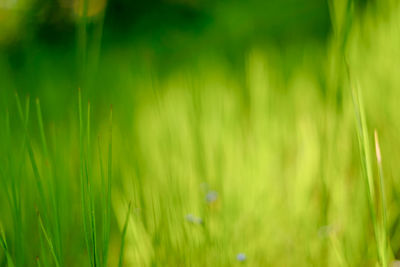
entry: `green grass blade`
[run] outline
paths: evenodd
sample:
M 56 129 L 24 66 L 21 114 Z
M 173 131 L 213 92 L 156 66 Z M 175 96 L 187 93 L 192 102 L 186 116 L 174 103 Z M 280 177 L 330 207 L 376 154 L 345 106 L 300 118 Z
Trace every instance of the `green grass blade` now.
M 126 216 L 123 228 L 121 239 L 120 251 L 118 267 L 122 267 L 123 261 L 124 246 L 125 242 L 125 238 L 127 230 L 129 220 L 130 216 L 131 206 L 131 201 L 128 206 L 128 210 Z
M 387 214 L 387 210 L 386 199 L 384 179 L 382 163 L 382 158 L 377 131 L 375 129 L 374 133 L 375 143 L 375 147 L 377 162 L 379 177 L 380 197 L 381 209 L 382 213 L 381 232 L 382 237 L 381 238 L 381 245 L 382 265 L 384 266 L 388 266 L 388 243 Z
M 40 102 L 39 98 L 36 98 L 36 103 L 37 117 L 39 125 L 40 134 L 43 150 L 46 158 L 48 158 L 48 154 L 47 143 L 44 129 L 42 115 L 41 109 Z
M 112 172 L 112 115 L 113 115 L 112 111 L 112 107 L 111 106 L 110 117 L 110 126 L 109 130 L 110 134 L 109 139 L 108 160 L 108 171 L 107 188 L 105 214 L 105 223 L 104 230 L 105 228 L 104 241 L 104 249 L 103 253 L 104 257 L 104 264 L 107 264 L 108 252 L 109 241 L 110 231 L 111 209 L 111 194 Z
M 52 190 L 50 190 L 51 199 L 51 203 L 53 210 L 53 216 L 55 224 L 54 235 L 56 247 L 57 254 L 60 259 L 62 258 L 62 249 L 61 234 L 61 230 L 59 214 L 58 206 L 56 202 L 56 183 L 58 182 L 53 179 L 53 183 Z M 44 129 L 43 122 L 41 107 L 39 98 L 36 98 L 36 108 L 40 134 L 43 152 L 46 159 L 50 161 L 53 159 L 49 158 L 49 154 L 47 145 L 47 141 Z
M 5 254 L 7 262 L 7 264 L 9 267 L 13 267 L 15 266 L 9 251 L 7 242 L 6 240 L 4 231 L 2 227 L 0 227 L 0 245 L 2 248 Z
M 102 236 L 103 234 L 102 251 L 102 262 L 105 267 L 107 265 L 106 258 L 106 249 L 107 251 L 106 236 L 108 231 L 106 225 L 107 224 L 106 219 L 106 206 L 107 200 L 103 197 L 101 199 L 101 207 L 104 211 L 102 214 Z M 98 137 L 98 150 L 99 166 L 100 170 L 101 186 L 101 194 L 104 196 L 107 196 L 107 188 L 105 179 L 103 162 L 102 157 L 102 152 L 100 144 L 100 140 Z
M 16 92 L 15 95 L 16 101 L 18 113 L 20 117 L 20 118 L 23 122 L 23 118 L 24 116 L 23 111 L 20 99 L 18 94 Z
M 45 209 L 45 195 L 40 175 L 36 162 L 31 144 L 30 143 L 27 127 L 29 115 L 29 97 L 27 100 L 26 113 L 25 117 L 22 111 L 22 108 L 20 100 L 17 94 L 16 93 L 17 106 L 18 108 L 21 121 L 24 123 L 24 133 L 26 136 L 27 142 L 26 140 L 28 154 L 30 159 L 34 175 L 35 180 L 39 193 L 39 195 L 41 203 L 43 209 Z
M 84 159 L 83 136 L 83 123 L 82 104 L 82 100 L 81 91 L 79 88 L 78 95 L 78 105 L 79 127 L 79 133 L 80 167 L 80 172 L 81 194 L 82 217 L 83 220 L 84 237 L 88 253 L 92 252 L 91 251 L 91 246 L 89 242 L 90 237 L 89 230 L 89 226 L 87 220 L 87 212 L 88 206 L 86 202 L 87 200 L 86 191 L 86 187 L 87 183 L 85 183 L 84 178 Z M 93 266 L 92 257 L 89 257 L 90 265 Z
M 39 224 L 40 226 L 46 241 L 50 249 L 51 254 L 53 258 L 54 262 L 56 266 L 56 267 L 60 267 L 59 261 L 56 254 L 53 244 L 52 240 L 50 238 L 47 233 L 45 228 L 43 224 L 43 222 L 39 213 L 38 214 L 38 218 Z
M 91 165 L 90 154 L 91 147 L 90 146 L 91 142 L 90 138 L 90 111 L 91 109 L 90 102 L 88 102 L 87 117 L 87 125 L 86 129 L 87 141 L 86 162 L 85 167 L 86 179 L 86 183 L 89 201 L 89 217 L 91 228 L 90 226 L 91 233 L 92 253 L 94 266 L 98 266 L 99 262 L 97 250 L 97 239 L 96 224 L 96 220 L 94 202 L 94 197 L 95 199 L 94 193 L 92 189 L 92 183 L 90 183 L 89 176 L 90 176 L 89 169 Z
M 21 202 L 21 197 L 20 193 L 21 183 L 20 179 L 11 179 L 11 186 L 12 196 L 14 204 L 13 215 L 15 223 L 16 241 L 15 239 L 16 255 L 16 266 L 23 265 L 25 260 L 23 256 L 25 252 L 23 237 L 23 228 Z M 25 149 L 29 147 L 30 143 L 29 142 L 28 128 L 30 105 L 30 97 L 28 96 L 25 103 L 25 114 L 24 114 L 19 96 L 16 92 L 15 94 L 18 112 L 23 128 L 23 134 L 20 154 L 19 155 L 19 163 L 15 163 L 10 159 L 16 158 L 11 156 L 11 148 L 9 148 L 9 159 L 10 167 L 14 168 L 14 175 L 18 175 L 15 172 L 20 172 L 23 167 L 25 156 L 24 158 Z M 44 200 L 40 195 L 39 201 L 43 206 Z M 10 133 L 9 123 L 8 126 L 8 133 Z M 11 141 L 10 136 L 8 139 L 9 143 Z M 38 186 L 39 191 L 40 190 L 41 186 Z M 37 181 L 36 176 L 35 177 L 35 181 Z
M 40 258 L 38 257 L 36 257 L 36 262 L 38 267 L 41 267 L 42 266 L 40 260 Z
M 357 125 L 357 129 L 359 148 L 361 159 L 362 170 L 365 181 L 367 192 L 368 206 L 370 213 L 371 219 L 373 226 L 377 252 L 378 258 L 382 265 L 384 258 L 382 254 L 378 222 L 376 212 L 375 198 L 375 194 L 373 178 L 370 151 L 368 133 L 361 94 L 360 90 L 356 90 L 358 91 L 353 91 L 353 102 L 355 110 Z

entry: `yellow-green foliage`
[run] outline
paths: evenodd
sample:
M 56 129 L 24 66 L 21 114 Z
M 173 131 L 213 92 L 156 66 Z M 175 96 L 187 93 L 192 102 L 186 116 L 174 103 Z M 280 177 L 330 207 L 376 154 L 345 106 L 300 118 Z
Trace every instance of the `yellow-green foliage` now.
M 202 62 L 195 71 L 177 70 L 161 79 L 141 77 L 141 92 L 136 95 L 140 100 L 127 120 L 103 120 L 91 122 L 87 100 L 75 91 L 76 105 L 71 107 L 71 119 L 53 125 L 41 118 L 48 110 L 22 96 L 18 108 L 11 98 L 8 112 L 2 112 L 0 178 L 2 182 L 0 200 L 0 220 L 4 228 L 1 238 L 0 265 L 21 266 L 107 266 L 117 266 L 120 257 L 125 266 L 366 266 L 388 265 L 400 256 L 400 231 L 398 227 L 400 216 L 399 143 L 400 55 L 400 8 L 390 1 L 368 6 L 363 14 L 354 14 L 354 7 L 346 1 L 331 1 L 333 33 L 325 47 L 306 44 L 301 53 L 291 53 L 297 63 L 292 66 L 289 74 L 284 72 L 277 48 L 253 48 L 246 56 L 242 80 L 222 63 Z M 373 128 L 379 132 L 382 162 L 377 164 L 373 134 Z M 112 111 L 114 118 L 123 117 L 118 111 L 131 109 L 113 102 L 117 112 Z M 126 76 L 128 99 L 131 79 L 128 72 L 119 75 Z M 108 199 L 108 181 L 111 181 L 111 199 Z M 238 253 L 245 253 L 245 260 L 239 261 Z

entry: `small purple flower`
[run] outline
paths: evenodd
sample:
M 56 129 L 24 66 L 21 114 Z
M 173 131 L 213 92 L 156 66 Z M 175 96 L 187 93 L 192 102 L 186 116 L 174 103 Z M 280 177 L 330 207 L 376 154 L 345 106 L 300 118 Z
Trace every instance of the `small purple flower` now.
M 211 203 L 215 202 L 218 198 L 218 193 L 215 191 L 209 191 L 206 195 L 205 200 L 206 198 L 207 203 L 211 204 Z
M 244 262 L 246 259 L 246 255 L 243 253 L 238 253 L 236 257 L 237 260 L 241 262 Z

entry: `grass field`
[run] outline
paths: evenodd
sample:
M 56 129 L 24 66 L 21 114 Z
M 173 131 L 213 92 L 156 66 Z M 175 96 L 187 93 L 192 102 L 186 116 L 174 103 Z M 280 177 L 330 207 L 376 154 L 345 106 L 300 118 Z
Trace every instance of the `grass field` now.
M 36 83 L 37 90 L 18 88 L 18 75 L 14 75 L 0 56 L 1 85 L 0 130 L 0 266 L 397 266 L 400 255 L 400 137 L 400 67 L 400 6 L 394 1 L 370 2 L 363 12 L 355 12 L 352 1 L 330 1 L 332 31 L 325 45 L 311 42 L 282 50 L 276 45 L 251 47 L 244 56 L 242 68 L 234 69 L 217 53 L 205 56 L 190 67 L 181 66 L 160 75 L 145 62 L 133 74 L 129 47 L 120 47 L 117 52 L 103 52 L 96 71 L 89 62 L 80 70 L 82 81 L 68 82 L 68 74 L 57 72 L 54 62 L 31 57 L 32 66 L 39 65 L 40 77 L 26 77 L 26 85 Z M 78 39 L 86 35 L 84 21 Z M 55 84 L 67 90 L 57 92 Z M 79 52 L 84 55 L 89 52 L 79 47 Z M 61 61 L 70 54 L 59 55 Z

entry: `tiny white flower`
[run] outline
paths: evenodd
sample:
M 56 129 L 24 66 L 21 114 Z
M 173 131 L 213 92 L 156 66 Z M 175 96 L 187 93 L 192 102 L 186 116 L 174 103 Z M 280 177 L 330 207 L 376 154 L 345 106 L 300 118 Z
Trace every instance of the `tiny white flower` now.
M 188 222 L 195 224 L 202 224 L 203 222 L 203 220 L 199 217 L 197 217 L 192 214 L 187 214 L 185 217 Z

